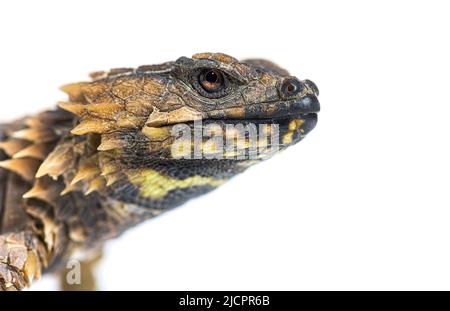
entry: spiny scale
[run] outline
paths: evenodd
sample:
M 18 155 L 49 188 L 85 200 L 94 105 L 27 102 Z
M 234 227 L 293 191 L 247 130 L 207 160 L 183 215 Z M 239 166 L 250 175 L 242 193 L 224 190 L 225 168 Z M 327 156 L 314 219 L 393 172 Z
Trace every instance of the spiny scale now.
M 96 164 L 92 161 L 86 161 L 80 165 L 76 174 L 70 184 L 73 185 L 83 180 L 88 180 L 100 175 L 100 170 Z
M 74 83 L 65 85 L 59 88 L 62 90 L 62 91 L 69 95 L 69 99 L 74 101 L 83 99 L 82 87 L 89 84 L 86 82 L 80 82 L 78 83 Z
M 81 120 L 79 124 L 74 128 L 71 131 L 72 134 L 77 135 L 84 135 L 90 133 L 100 134 L 107 133 L 115 129 L 115 125 L 114 121 L 108 121 L 100 119 L 90 118 L 86 118 Z
M 105 151 L 114 149 L 118 149 L 126 147 L 130 144 L 125 140 L 117 136 L 117 134 L 111 133 L 112 134 L 108 134 L 102 135 L 101 142 L 99 146 L 98 145 L 97 150 L 101 151 Z
M 78 116 L 82 116 L 86 111 L 86 105 L 82 103 L 76 102 L 59 102 L 58 105 L 61 108 Z
M 2 161 L 0 163 L 0 167 L 10 170 L 19 175 L 27 181 L 33 181 L 37 170 L 41 162 L 35 159 L 27 158 L 24 159 L 20 158 L 21 159 L 13 159 Z
M 14 153 L 13 158 L 24 158 L 29 157 L 34 158 L 40 160 L 44 160 L 51 151 L 53 147 L 53 145 L 52 144 L 44 143 L 39 143 L 37 144 L 33 144 L 29 146 L 22 149 L 16 153 Z
M 36 128 L 29 128 L 17 131 L 12 134 L 12 137 L 32 141 L 39 143 L 40 142 L 46 142 L 51 141 L 57 138 L 56 134 L 51 130 L 52 129 L 35 127 Z
M 39 168 L 36 174 L 37 178 L 47 175 L 54 177 L 60 176 L 65 170 L 71 166 L 73 159 L 73 148 L 72 144 L 66 143 L 65 144 L 61 144 L 56 147 L 48 156 Z
M 114 120 L 116 115 L 123 110 L 123 105 L 116 103 L 105 103 L 87 104 L 79 102 L 59 102 L 58 106 L 65 110 L 70 112 L 80 117 L 88 115 L 94 116 L 98 118 L 105 119 Z
M 85 193 L 87 195 L 95 191 L 99 191 L 104 189 L 106 185 L 106 181 L 104 177 L 103 176 L 99 176 L 89 182 L 89 186 Z
M 29 199 L 30 198 L 37 198 L 42 200 L 52 205 L 60 194 L 60 186 L 55 183 L 54 181 L 47 177 L 43 177 L 45 178 L 40 178 L 36 180 L 32 188 L 28 192 L 23 195 L 23 198 Z
M 121 173 L 112 173 L 114 174 L 102 175 L 106 180 L 106 187 L 108 187 L 112 185 L 116 182 L 124 178 L 124 175 Z
M 23 149 L 29 145 L 30 143 L 29 141 L 20 139 L 11 139 L 4 141 L 0 142 L 0 149 L 2 149 L 7 155 L 11 157 L 15 155 L 15 154 Z

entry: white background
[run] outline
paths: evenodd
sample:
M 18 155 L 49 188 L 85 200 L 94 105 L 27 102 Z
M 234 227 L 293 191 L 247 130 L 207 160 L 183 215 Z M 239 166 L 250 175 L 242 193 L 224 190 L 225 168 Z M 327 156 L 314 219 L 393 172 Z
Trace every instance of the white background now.
M 301 143 L 265 163 L 251 169 L 214 192 L 132 230 L 108 245 L 105 259 L 99 270 L 102 289 L 215 290 L 246 290 L 450 289 L 450 141 L 450 60 L 450 8 L 445 1 L 162 1 L 2 1 L 0 5 L 0 73 L 1 103 L 0 122 L 51 107 L 64 97 L 57 86 L 87 78 L 87 73 L 96 70 L 157 63 L 205 51 L 220 51 L 239 58 L 264 57 L 279 63 L 300 78 L 309 78 L 318 84 L 322 108 L 317 128 Z M 53 289 L 55 281 L 46 277 L 33 289 Z

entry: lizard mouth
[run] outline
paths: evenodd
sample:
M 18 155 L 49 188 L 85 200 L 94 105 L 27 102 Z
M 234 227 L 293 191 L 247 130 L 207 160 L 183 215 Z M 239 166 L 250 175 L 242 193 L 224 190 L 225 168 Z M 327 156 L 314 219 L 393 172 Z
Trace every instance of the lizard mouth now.
M 290 128 L 293 130 L 292 121 L 299 120 L 303 120 L 297 123 L 302 123 L 300 127 L 303 131 L 306 134 L 313 130 L 317 124 L 318 118 L 318 113 L 298 113 L 285 116 L 276 117 L 272 118 L 259 118 L 237 119 L 230 118 L 228 119 L 205 119 L 201 121 L 203 126 L 210 124 L 229 125 L 234 126 L 240 124 L 246 126 L 250 124 L 259 125 L 277 125 L 281 127 L 279 128 L 285 127 L 289 128 L 289 124 L 291 124 Z M 195 124 L 192 121 L 191 124 Z
M 272 118 L 260 118 L 238 119 L 225 119 L 221 120 L 211 119 L 203 120 L 203 125 L 206 126 L 209 124 L 219 124 L 224 129 L 228 126 L 235 127 L 240 125 L 247 129 L 252 125 L 258 132 L 258 138 L 265 127 L 276 128 L 277 132 L 274 137 L 279 137 L 279 142 L 281 147 L 286 147 L 298 142 L 314 129 L 318 121 L 318 113 L 298 113 L 285 116 L 281 116 Z
M 179 153 L 177 148 L 172 149 L 172 157 L 178 158 L 181 154 L 182 157 L 192 158 L 192 151 L 197 149 L 201 154 L 201 158 L 206 157 L 244 160 L 251 159 L 264 159 L 270 157 L 274 154 L 302 140 L 309 132 L 313 130 L 317 123 L 317 113 L 298 113 L 293 115 L 273 118 L 229 119 L 207 119 L 195 122 L 189 123 L 187 128 L 189 142 L 187 150 L 183 148 L 183 152 Z M 191 149 L 192 138 L 196 147 Z M 219 140 L 215 139 L 219 136 Z
M 250 124 L 258 125 L 279 125 L 280 136 L 287 132 L 292 133 L 293 138 L 292 142 L 298 141 L 315 128 L 318 119 L 317 114 L 320 110 L 320 105 L 316 95 L 309 95 L 300 99 L 284 101 L 275 103 L 264 103 L 252 105 L 246 108 L 244 116 L 234 117 L 234 111 L 225 114 L 219 118 L 215 116 L 203 120 L 204 124 L 213 123 L 229 124 L 233 125 L 240 124 L 246 126 Z
M 156 145 L 150 149 L 165 151 L 158 155 L 164 158 L 189 159 L 205 159 L 209 158 L 245 160 L 250 159 L 264 159 L 270 157 L 278 151 L 286 148 L 300 141 L 310 132 L 314 129 L 317 123 L 319 107 L 317 99 L 310 98 L 306 100 L 288 101 L 272 103 L 277 109 L 267 104 L 252 105 L 243 113 L 236 113 L 236 111 L 222 111 L 221 115 L 210 115 L 206 118 L 178 123 L 160 128 L 145 128 L 143 133 Z

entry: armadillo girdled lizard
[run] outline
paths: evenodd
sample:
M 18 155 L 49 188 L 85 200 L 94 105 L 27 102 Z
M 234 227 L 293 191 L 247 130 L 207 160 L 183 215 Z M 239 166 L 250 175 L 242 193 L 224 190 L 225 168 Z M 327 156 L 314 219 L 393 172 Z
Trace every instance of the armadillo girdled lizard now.
M 269 61 L 258 59 L 239 61 L 227 55 L 218 53 L 200 53 L 191 58 L 181 57 L 176 61 L 156 65 L 117 69 L 91 74 L 92 80 L 63 86 L 62 90 L 68 94 L 68 101 L 60 103 L 56 109 L 0 126 L 0 290 L 15 290 L 24 288 L 46 271 L 58 271 L 77 249 L 87 251 L 98 248 L 107 240 L 115 237 L 137 224 L 216 188 L 238 173 L 301 140 L 316 124 L 319 107 L 317 86 L 309 80 L 299 80 Z

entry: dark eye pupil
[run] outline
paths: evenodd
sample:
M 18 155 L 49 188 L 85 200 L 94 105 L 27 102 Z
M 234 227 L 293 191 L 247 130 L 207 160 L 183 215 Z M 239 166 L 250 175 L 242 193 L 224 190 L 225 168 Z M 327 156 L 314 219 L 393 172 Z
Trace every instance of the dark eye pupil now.
M 226 86 L 227 81 L 224 74 L 220 70 L 212 69 L 203 69 L 198 76 L 198 83 L 201 88 L 200 92 L 208 92 L 207 96 L 210 95 L 218 96 L 222 94 Z
M 297 87 L 293 84 L 292 83 L 287 86 L 287 91 L 291 93 L 295 91 L 296 91 Z
M 213 71 L 208 71 L 205 76 L 205 80 L 210 83 L 218 83 L 219 79 L 219 76 L 217 72 Z

